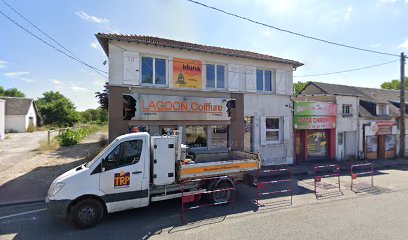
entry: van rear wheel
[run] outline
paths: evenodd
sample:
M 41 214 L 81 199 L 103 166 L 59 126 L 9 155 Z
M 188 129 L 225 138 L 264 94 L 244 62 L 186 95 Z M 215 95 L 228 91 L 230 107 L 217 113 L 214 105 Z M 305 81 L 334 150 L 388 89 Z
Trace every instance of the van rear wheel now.
M 78 228 L 83 229 L 89 228 L 97 224 L 102 218 L 104 213 L 102 204 L 98 201 L 94 199 L 85 199 L 83 200 L 82 200 L 72 207 L 70 214 L 70 220 L 73 225 Z
M 218 204 L 222 203 L 226 203 L 231 200 L 233 194 L 233 190 L 222 190 L 224 191 L 219 191 L 211 193 L 210 196 L 210 200 L 214 203 L 218 203 Z M 229 181 L 225 179 L 221 179 L 223 180 L 219 180 L 213 183 L 211 190 L 213 191 L 215 190 L 219 190 L 232 188 L 234 187 L 232 183 Z

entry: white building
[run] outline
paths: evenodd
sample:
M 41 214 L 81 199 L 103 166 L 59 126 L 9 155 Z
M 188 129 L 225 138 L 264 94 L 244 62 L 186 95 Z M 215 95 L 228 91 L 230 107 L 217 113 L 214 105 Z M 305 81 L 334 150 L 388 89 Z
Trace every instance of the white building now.
M 288 164 L 293 163 L 293 137 L 291 103 L 293 84 L 293 70 L 304 64 L 296 61 L 245 51 L 196 44 L 146 36 L 109 34 L 98 33 L 97 37 L 109 59 L 109 135 L 111 140 L 135 126 L 144 127 L 152 134 L 162 134 L 177 128 L 183 130 L 183 140 L 196 152 L 223 151 L 228 147 L 262 153 L 263 165 Z M 231 108 L 231 116 L 226 114 L 228 104 Z
M 5 101 L 1 99 L 0 100 L 0 140 L 3 139 L 4 139 L 5 135 Z
M 29 125 L 31 124 L 36 128 L 38 121 L 38 114 L 33 99 L 28 98 L 14 97 L 1 97 L 1 99 L 5 100 L 5 132 L 26 132 Z

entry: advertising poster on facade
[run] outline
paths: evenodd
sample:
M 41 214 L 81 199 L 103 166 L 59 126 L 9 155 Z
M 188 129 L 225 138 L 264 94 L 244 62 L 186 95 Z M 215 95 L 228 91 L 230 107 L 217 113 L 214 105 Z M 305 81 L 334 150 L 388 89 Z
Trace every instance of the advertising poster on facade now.
M 297 129 L 330 129 L 335 128 L 336 124 L 336 117 L 332 116 L 294 116 L 294 128 Z
M 173 60 L 173 88 L 183 88 L 202 89 L 202 62 L 200 61 L 187 59 L 175 58 Z
M 294 115 L 307 116 L 336 116 L 336 113 L 337 105 L 333 103 L 315 102 L 295 102 L 294 109 Z

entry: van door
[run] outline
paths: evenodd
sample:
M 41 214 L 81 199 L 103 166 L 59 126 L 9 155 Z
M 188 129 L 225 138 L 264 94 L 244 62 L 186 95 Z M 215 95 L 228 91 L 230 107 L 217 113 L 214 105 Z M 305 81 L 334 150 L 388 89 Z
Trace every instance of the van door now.
M 115 147 L 107 156 L 103 161 L 103 165 L 102 171 L 100 174 L 100 190 L 105 193 L 104 199 L 108 205 L 108 211 L 111 212 L 140 207 L 142 198 L 144 200 L 148 198 L 148 189 L 144 187 L 143 180 L 145 165 L 145 161 L 143 147 L 144 143 L 143 139 L 134 139 L 122 142 Z

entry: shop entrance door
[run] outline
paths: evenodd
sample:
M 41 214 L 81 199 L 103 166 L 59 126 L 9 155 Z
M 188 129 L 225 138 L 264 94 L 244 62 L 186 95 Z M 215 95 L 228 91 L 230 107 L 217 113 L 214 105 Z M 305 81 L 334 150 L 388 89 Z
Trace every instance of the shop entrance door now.
M 328 130 L 307 130 L 306 133 L 307 155 L 307 159 L 314 160 L 319 160 L 328 159 L 328 139 L 329 141 L 328 134 L 329 136 Z
M 344 159 L 345 155 L 345 142 L 344 144 L 345 139 L 344 132 L 340 133 L 338 133 L 337 144 L 337 149 L 338 159 Z
M 295 140 L 295 147 L 296 157 L 296 161 L 301 161 L 306 160 L 305 157 L 305 130 L 298 130 L 296 131 Z

